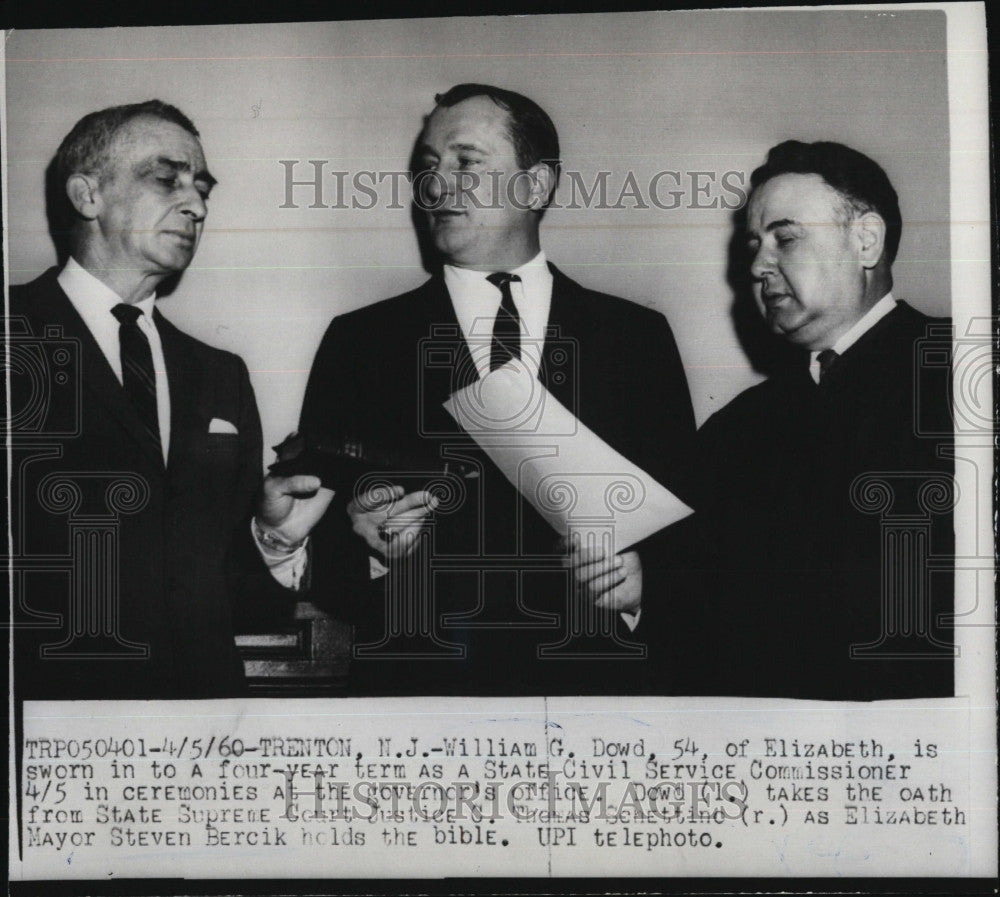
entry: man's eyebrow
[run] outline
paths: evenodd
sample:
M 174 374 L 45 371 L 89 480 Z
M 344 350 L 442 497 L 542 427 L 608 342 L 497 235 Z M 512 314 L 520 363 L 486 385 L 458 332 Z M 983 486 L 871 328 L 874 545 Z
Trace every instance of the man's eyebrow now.
M 476 144 L 461 142 L 454 142 L 449 144 L 447 148 L 454 151 L 470 151 L 480 153 L 487 152 L 484 148 Z M 425 143 L 421 143 L 418 150 L 419 154 L 425 156 L 438 156 L 439 154 L 434 148 Z
M 764 233 L 770 233 L 785 227 L 794 226 L 798 226 L 799 222 L 789 218 L 773 220 L 763 227 Z M 747 243 L 759 242 L 758 232 L 748 228 L 746 235 L 746 239 Z
M 154 164 L 164 166 L 178 172 L 188 172 L 192 170 L 190 163 L 183 160 L 173 159 L 164 156 L 156 157 Z M 207 169 L 203 169 L 193 173 L 194 180 L 206 183 L 209 188 L 214 187 L 217 182 L 216 178 L 207 171 Z

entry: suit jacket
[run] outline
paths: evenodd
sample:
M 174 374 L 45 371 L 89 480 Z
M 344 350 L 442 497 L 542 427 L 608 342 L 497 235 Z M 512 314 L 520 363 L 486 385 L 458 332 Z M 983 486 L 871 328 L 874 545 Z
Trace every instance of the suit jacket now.
M 54 268 L 28 285 L 10 288 L 14 357 L 25 359 L 12 375 L 14 415 L 20 420 L 14 431 L 15 566 L 19 568 L 16 692 L 25 698 L 157 698 L 218 697 L 242 693 L 245 687 L 242 666 L 234 646 L 234 611 L 252 628 L 278 611 L 282 596 L 251 544 L 248 513 L 260 481 L 262 453 L 260 421 L 246 367 L 238 356 L 208 346 L 179 331 L 157 311 L 154 315 L 166 362 L 171 404 L 169 462 L 166 467 L 97 343 L 61 288 Z M 209 433 L 212 418 L 231 422 L 237 433 Z
M 478 377 L 442 278 L 437 275 L 413 291 L 334 319 L 318 350 L 307 387 L 301 422 L 302 431 L 352 437 L 369 446 L 426 459 L 428 467 L 448 455 L 470 462 L 480 473 L 475 479 L 450 479 L 449 497 L 433 516 L 426 549 L 382 579 L 369 580 L 368 547 L 350 532 L 342 505 L 333 507 L 314 534 L 312 599 L 358 625 L 358 639 L 351 675 L 355 691 L 363 693 L 488 694 L 603 693 L 645 691 L 651 665 L 642 622 L 633 635 L 615 614 L 593 615 L 581 624 L 583 610 L 556 555 L 556 535 L 441 406 L 450 393 Z M 539 378 L 554 397 L 618 451 L 678 494 L 685 494 L 694 434 L 693 412 L 682 366 L 669 326 L 660 313 L 586 289 L 553 268 L 552 303 Z M 403 468 L 385 479 L 421 489 L 427 479 Z
M 804 355 L 796 368 L 745 391 L 705 423 L 699 432 L 700 485 L 696 517 L 671 535 L 689 539 L 672 557 L 687 557 L 685 575 L 666 574 L 674 595 L 672 625 L 688 633 L 685 643 L 675 643 L 675 664 L 686 672 L 685 692 L 851 700 L 951 695 L 953 690 L 952 585 L 953 530 L 949 494 L 953 472 L 948 321 L 931 319 L 901 303 L 839 358 L 818 386 L 810 377 Z M 932 352 L 917 354 L 931 324 L 946 329 L 924 345 Z

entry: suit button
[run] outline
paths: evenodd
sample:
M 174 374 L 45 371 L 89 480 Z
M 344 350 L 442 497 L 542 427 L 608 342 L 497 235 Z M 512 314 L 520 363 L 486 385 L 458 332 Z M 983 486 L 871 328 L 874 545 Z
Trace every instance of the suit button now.
M 180 588 L 180 581 L 178 577 L 174 576 L 169 576 L 167 582 L 169 590 L 175 591 Z

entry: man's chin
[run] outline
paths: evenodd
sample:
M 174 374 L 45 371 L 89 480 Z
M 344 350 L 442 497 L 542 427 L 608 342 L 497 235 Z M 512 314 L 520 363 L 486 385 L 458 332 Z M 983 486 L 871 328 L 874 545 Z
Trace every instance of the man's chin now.
M 445 229 L 433 231 L 433 245 L 446 263 L 461 264 L 465 242 L 456 234 L 449 232 Z
M 164 278 L 179 277 L 189 266 L 193 257 L 193 252 L 189 254 L 160 259 L 157 265 L 158 273 Z
M 809 320 L 784 319 L 780 316 L 767 319 L 770 331 L 792 345 L 807 346 L 810 340 L 809 325 Z
M 809 327 L 808 322 L 793 329 L 777 331 L 784 341 L 801 349 L 812 351 L 818 348 L 822 348 L 822 342 L 818 347 L 817 344 L 820 338 L 819 332 L 814 328 Z
M 170 273 L 179 273 L 187 268 L 193 259 L 196 251 L 196 246 L 192 246 L 182 245 L 173 252 L 165 256 L 163 260 L 164 268 Z

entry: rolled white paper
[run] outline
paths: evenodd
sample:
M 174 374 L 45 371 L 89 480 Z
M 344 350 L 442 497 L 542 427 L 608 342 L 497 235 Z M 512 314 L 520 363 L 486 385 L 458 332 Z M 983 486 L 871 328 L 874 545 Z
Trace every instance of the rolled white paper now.
M 444 404 L 445 409 L 478 444 L 528 502 L 562 536 L 578 531 L 588 539 L 596 537 L 617 553 L 693 513 L 691 508 L 584 425 L 516 360 L 456 392 Z

